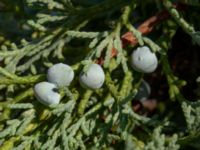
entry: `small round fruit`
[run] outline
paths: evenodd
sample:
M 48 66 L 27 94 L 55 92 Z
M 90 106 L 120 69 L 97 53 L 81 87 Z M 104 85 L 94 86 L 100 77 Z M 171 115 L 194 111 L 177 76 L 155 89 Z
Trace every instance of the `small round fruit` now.
M 79 80 L 82 87 L 91 89 L 95 90 L 94 89 L 102 88 L 101 87 L 103 84 L 105 80 L 105 75 L 103 70 L 101 66 L 97 64 L 92 64 L 87 68 L 89 69 L 85 72 L 81 72 L 80 77 L 79 75 Z
M 54 104 L 59 104 L 61 96 L 60 95 L 58 92 L 58 90 L 56 86 L 56 85 L 53 84 L 48 82 L 39 82 L 41 83 L 37 83 L 34 87 L 34 93 L 39 102 L 41 102 L 43 104 L 48 106 Z
M 156 53 L 151 52 L 151 50 L 146 46 L 142 46 L 144 47 L 139 47 L 134 51 L 133 52 L 131 58 L 131 62 L 133 69 L 134 69 L 139 72 L 145 73 L 149 73 L 154 72 L 158 65 L 158 60 L 155 54 Z
M 73 69 L 69 66 L 65 64 L 61 63 L 57 63 L 59 64 L 56 64 L 49 68 L 47 73 L 47 77 L 48 81 L 55 84 L 60 87 L 69 86 L 72 81 L 74 77 L 74 73 Z
M 150 95 L 151 93 L 151 89 L 148 83 L 144 80 L 142 80 L 142 81 L 139 88 L 137 93 L 135 97 L 135 99 L 142 101 L 146 100 Z

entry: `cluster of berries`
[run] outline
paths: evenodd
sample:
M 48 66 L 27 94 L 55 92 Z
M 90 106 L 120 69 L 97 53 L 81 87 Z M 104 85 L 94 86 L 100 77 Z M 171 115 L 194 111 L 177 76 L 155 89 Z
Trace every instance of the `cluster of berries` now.
M 68 65 L 61 63 L 54 65 L 48 69 L 47 74 L 47 78 L 48 82 L 41 82 L 36 84 L 34 88 L 34 92 L 37 99 L 43 104 L 49 106 L 47 105 L 57 104 L 60 102 L 61 96 L 58 89 L 60 88 L 69 86 L 74 78 L 74 72 L 72 68 Z M 144 73 L 150 73 L 154 71 L 157 68 L 158 62 L 156 55 L 153 53 L 151 51 L 148 47 L 144 46 L 143 47 L 139 47 L 132 53 L 131 60 L 132 67 L 137 71 Z M 83 88 L 85 88 L 93 90 L 100 88 L 101 88 L 105 80 L 105 75 L 103 70 L 101 66 L 97 64 L 91 64 L 88 68 L 86 72 L 81 72 L 79 76 L 79 80 L 80 84 Z
M 59 93 L 58 87 L 59 88 L 65 87 L 69 86 L 74 78 L 74 72 L 72 68 L 68 65 L 61 63 L 54 65 L 48 69 L 47 74 L 47 78 L 48 82 L 41 82 L 36 84 L 34 88 L 35 95 L 38 100 L 45 105 L 57 104 L 60 102 L 61 96 Z M 82 71 L 79 76 L 79 80 L 82 87 L 87 88 L 94 90 L 100 88 L 103 84 L 105 79 L 105 75 L 103 70 L 101 66 L 97 64 L 92 64 L 87 68 L 89 69 L 85 72 Z

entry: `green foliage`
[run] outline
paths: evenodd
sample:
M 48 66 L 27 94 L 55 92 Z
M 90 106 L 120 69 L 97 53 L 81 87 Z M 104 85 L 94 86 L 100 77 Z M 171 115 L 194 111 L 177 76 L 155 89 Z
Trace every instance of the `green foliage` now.
M 198 143 L 200 136 L 200 102 L 192 102 L 184 98 L 181 92 L 181 88 L 186 85 L 185 81 L 180 79 L 176 76 L 171 68 L 168 58 L 168 51 L 173 37 L 179 27 L 192 38 L 195 44 L 200 44 L 199 31 L 195 31 L 195 23 L 190 23 L 184 18 L 186 14 L 180 12 L 171 5 L 176 1 L 165 0 L 161 1 L 115 0 L 95 1 L 94 3 L 65 0 L 30 0 L 18 1 L 2 0 L 0 4 L 0 51 L 0 149 L 5 150 L 14 149 L 18 150 L 27 149 L 43 149 L 57 150 L 62 149 L 66 150 L 85 149 L 100 149 L 173 150 L 182 149 L 188 146 L 199 149 L 200 145 Z M 166 78 L 169 89 L 169 98 L 168 103 L 172 103 L 177 102 L 181 109 L 183 123 L 181 125 L 169 117 L 171 113 L 174 114 L 176 110 L 169 111 L 164 114 L 159 110 L 155 116 L 146 116 L 138 113 L 133 110 L 132 101 L 133 101 L 144 75 L 136 72 L 131 67 L 129 61 L 130 54 L 135 47 L 144 45 L 150 47 L 152 51 L 158 55 L 162 72 Z M 33 88 L 36 83 L 46 80 L 46 72 L 48 68 L 54 64 L 62 62 L 72 66 L 74 70 L 76 78 L 70 86 L 59 89 L 62 95 L 62 99 L 60 104 L 47 107 L 38 102 L 34 95 Z M 87 68 L 92 62 L 96 62 L 103 59 L 102 65 L 105 71 L 106 79 L 104 86 L 100 89 L 92 91 L 81 88 L 78 82 L 78 75 L 82 70 L 87 70 Z M 158 33 L 162 32 L 162 35 L 154 34 L 150 36 L 145 36 L 136 28 L 137 24 L 149 18 L 153 14 L 161 9 L 166 9 L 172 18 L 163 21 L 162 25 L 157 25 L 153 32 Z M 121 42 L 121 38 L 125 31 L 130 31 L 135 37 L 139 44 L 133 46 L 125 45 Z M 199 8 L 200 3 L 196 0 L 179 0 L 186 5 Z M 10 20 L 13 20 L 12 28 L 8 29 L 7 24 L 11 24 Z M 116 56 L 113 56 L 113 47 L 116 51 Z M 147 8 L 148 5 L 154 7 L 154 10 Z

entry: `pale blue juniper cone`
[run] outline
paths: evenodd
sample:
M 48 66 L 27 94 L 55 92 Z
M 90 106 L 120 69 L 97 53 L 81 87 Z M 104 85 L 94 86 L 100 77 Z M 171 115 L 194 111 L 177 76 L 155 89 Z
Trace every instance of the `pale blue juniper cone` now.
M 138 91 L 135 97 L 136 100 L 143 101 L 147 99 L 150 95 L 151 93 L 151 89 L 149 84 L 144 80 L 143 79 L 138 89 Z
M 103 70 L 101 66 L 97 64 L 92 64 L 87 68 L 89 69 L 85 72 L 82 71 L 80 74 L 79 79 L 81 86 L 85 88 L 92 89 L 94 90 L 95 89 L 101 88 L 105 80 L 105 75 Z
M 62 87 L 69 86 L 72 81 L 74 78 L 74 73 L 73 69 L 69 66 L 65 64 L 61 63 L 57 63 L 59 64 L 56 64 L 49 68 L 47 72 L 47 80 L 52 83 L 56 84 L 58 87 Z
M 142 46 L 144 47 L 139 47 L 135 50 L 133 52 L 131 56 L 131 64 L 134 70 L 135 70 L 142 73 L 151 73 L 156 70 L 156 69 L 158 65 L 158 60 L 155 54 L 156 53 L 151 52 L 151 50 L 146 46 Z
M 37 83 L 34 87 L 34 93 L 39 102 L 40 102 L 45 105 L 50 106 L 48 105 L 59 104 L 61 97 L 61 96 L 58 92 L 57 86 L 54 84 L 47 82 L 39 82 L 41 83 Z

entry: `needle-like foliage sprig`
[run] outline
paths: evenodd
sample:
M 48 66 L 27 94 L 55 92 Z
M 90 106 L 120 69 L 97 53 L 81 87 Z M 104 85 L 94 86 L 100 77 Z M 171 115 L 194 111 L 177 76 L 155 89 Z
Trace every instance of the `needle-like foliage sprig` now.
M 39 149 L 43 150 L 48 149 L 64 150 L 89 149 L 122 149 L 153 150 L 157 149 L 162 150 L 176 150 L 185 146 L 192 146 L 198 148 L 199 131 L 200 117 L 200 107 L 199 102 L 193 103 L 183 97 L 180 89 L 187 83 L 175 76 L 170 66 L 168 58 L 168 51 L 172 39 L 178 27 L 182 27 L 183 31 L 191 36 L 195 43 L 200 44 L 199 32 L 195 30 L 195 26 L 188 22 L 184 18 L 184 14 L 179 13 L 179 7 L 174 5 L 170 0 L 142 2 L 135 0 L 115 0 L 95 1 L 94 5 L 87 4 L 87 0 L 81 3 L 75 0 L 27 0 L 14 3 L 8 0 L 3 0 L 0 4 L 0 10 L 3 5 L 9 4 L 6 9 L 12 9 L 13 11 L 10 15 L 19 13 L 23 14 L 21 18 L 15 22 L 18 33 L 8 33 L 12 35 L 17 34 L 18 38 L 10 38 L 6 36 L 7 29 L 0 37 L 0 123 L 0 149 L 5 150 L 14 149 L 18 150 L 27 149 Z M 166 77 L 169 90 L 170 103 L 176 100 L 182 109 L 182 118 L 185 122 L 183 126 L 179 127 L 174 121 L 170 120 L 170 111 L 161 119 L 162 114 L 158 112 L 157 116 L 149 117 L 134 111 L 132 103 L 142 80 L 143 74 L 132 71 L 129 61 L 130 49 L 145 45 L 150 47 L 152 51 L 158 55 L 162 72 Z M 76 77 L 71 86 L 60 89 L 62 99 L 60 104 L 47 107 L 38 102 L 34 95 L 33 88 L 36 83 L 46 80 L 46 72 L 48 68 L 54 64 L 62 62 L 72 66 Z M 88 90 L 81 88 L 77 80 L 78 75 L 81 71 L 81 69 L 86 70 L 89 65 L 95 62 L 103 66 L 106 78 L 104 86 L 100 89 L 96 90 Z M 147 5 L 158 6 L 150 14 L 140 13 Z M 184 5 L 188 6 L 199 7 L 199 3 L 195 1 L 180 0 Z M 147 36 L 149 32 L 160 32 L 161 30 L 163 34 L 155 37 Z M 151 16 L 155 11 L 159 13 L 152 17 Z M 160 12 L 160 8 L 165 10 Z M 170 132 L 166 132 L 170 128 Z

